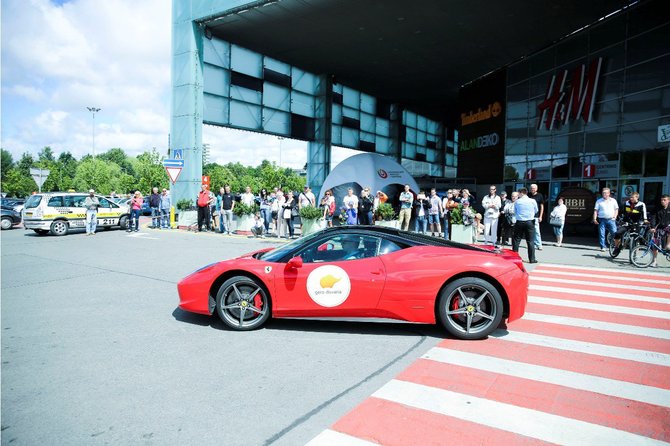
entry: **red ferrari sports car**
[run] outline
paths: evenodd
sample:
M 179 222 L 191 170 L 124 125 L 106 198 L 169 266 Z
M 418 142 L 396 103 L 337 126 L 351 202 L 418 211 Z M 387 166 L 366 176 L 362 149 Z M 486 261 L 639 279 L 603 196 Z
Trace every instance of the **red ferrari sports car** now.
M 269 318 L 294 317 L 390 318 L 433 325 L 438 319 L 450 334 L 460 339 L 482 339 L 497 328 L 503 318 L 513 322 L 524 314 L 527 299 L 528 275 L 518 254 L 509 250 L 492 250 L 384 227 L 366 226 L 350 226 L 326 229 L 274 249 L 269 248 L 236 258 L 205 266 L 180 281 L 178 287 L 181 308 L 186 311 L 210 315 L 216 312 L 225 324 L 234 330 L 249 330 L 261 327 Z

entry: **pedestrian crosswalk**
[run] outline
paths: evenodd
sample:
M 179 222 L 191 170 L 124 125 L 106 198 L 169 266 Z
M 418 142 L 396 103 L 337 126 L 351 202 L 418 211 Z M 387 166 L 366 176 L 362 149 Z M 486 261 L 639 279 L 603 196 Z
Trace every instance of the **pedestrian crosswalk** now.
M 540 264 L 530 275 L 529 297 L 525 317 L 482 341 L 444 340 L 326 430 L 309 442 L 309 446 L 332 445 L 392 445 L 499 444 L 638 445 L 670 444 L 670 279 L 667 275 Z

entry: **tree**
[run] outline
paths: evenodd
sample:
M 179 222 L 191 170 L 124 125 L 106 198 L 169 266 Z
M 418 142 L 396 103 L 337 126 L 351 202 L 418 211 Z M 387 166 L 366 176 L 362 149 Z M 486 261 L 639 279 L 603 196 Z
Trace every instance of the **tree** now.
M 24 152 L 20 160 L 17 162 L 16 167 L 20 172 L 26 175 L 30 175 L 30 168 L 34 167 L 35 163 L 33 156 L 28 152 Z
M 92 188 L 101 194 L 109 194 L 111 191 L 119 189 L 122 173 L 120 167 L 114 163 L 107 162 L 96 158 L 89 157 L 89 158 L 79 163 L 76 172 L 73 183 L 75 189 L 79 191 L 86 191 Z
M 137 157 L 135 168 L 138 177 L 137 190 L 140 190 L 144 194 L 150 192 L 153 187 L 163 188 L 169 186 L 169 180 L 166 172 L 161 163 L 161 155 L 153 148 L 152 151 L 146 151 Z
M 53 151 L 49 146 L 45 146 L 38 154 L 38 161 L 44 163 L 52 163 L 56 161 L 55 158 Z
M 233 173 L 228 168 L 215 163 L 211 163 L 203 166 L 203 176 L 210 176 L 210 182 L 212 191 L 217 191 L 226 184 L 231 184 L 231 191 L 233 191 L 232 186 L 233 184 L 237 184 L 237 179 Z
M 7 172 L 6 179 L 2 181 L 1 187 L 3 192 L 7 194 L 8 197 L 25 197 L 38 190 L 37 185 L 30 175 L 24 174 L 21 170 L 14 168 Z
M 14 163 L 13 158 L 10 152 L 4 149 L 0 149 L 1 159 L 0 171 L 1 181 L 4 182 L 9 171 L 14 167 Z
M 123 173 L 133 176 L 136 175 L 134 167 L 128 156 L 126 154 L 123 149 L 119 148 L 113 148 L 97 156 L 97 157 L 103 160 L 113 162 L 118 165 L 121 169 Z

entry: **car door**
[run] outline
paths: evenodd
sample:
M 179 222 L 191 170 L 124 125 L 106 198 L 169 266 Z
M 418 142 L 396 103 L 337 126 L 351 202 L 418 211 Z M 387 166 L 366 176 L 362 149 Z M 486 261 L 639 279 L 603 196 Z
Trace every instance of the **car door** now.
M 275 291 L 277 298 L 273 311 L 276 316 L 337 316 L 364 317 L 376 308 L 384 287 L 385 277 L 385 268 L 378 256 L 380 241 L 378 237 L 363 235 L 355 235 L 356 243 L 349 242 L 345 243 L 343 237 L 353 237 L 350 234 L 334 236 L 314 242 L 296 253 L 302 260 L 302 265 L 295 267 L 290 262 L 275 270 Z
M 97 217 L 98 219 L 97 224 L 101 226 L 109 226 L 116 225 L 118 221 L 118 216 L 115 207 L 116 205 L 112 204 L 112 202 L 106 198 L 98 196 L 99 205 L 98 210 Z

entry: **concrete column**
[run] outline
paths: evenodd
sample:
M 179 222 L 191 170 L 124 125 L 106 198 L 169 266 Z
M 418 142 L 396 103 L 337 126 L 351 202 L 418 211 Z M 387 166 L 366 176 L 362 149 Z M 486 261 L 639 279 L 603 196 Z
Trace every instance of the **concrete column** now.
M 183 149 L 184 159 L 184 166 L 178 179 L 172 190 L 172 199 L 175 206 L 180 199 L 190 199 L 195 204 L 197 194 L 200 189 L 202 171 L 203 75 L 202 49 L 203 29 L 192 20 L 191 1 L 173 0 L 172 45 L 172 92 L 170 134 L 171 149 Z
M 332 81 L 330 75 L 320 75 L 315 107 L 315 140 L 308 143 L 307 166 L 307 183 L 312 189 L 315 195 L 318 196 L 322 185 L 330 172 L 331 152 L 332 110 Z
M 390 133 L 392 153 L 390 154 L 398 164 L 401 164 L 402 158 L 402 144 L 403 138 L 401 134 L 402 120 L 402 108 L 397 104 L 391 104 L 390 115 Z

